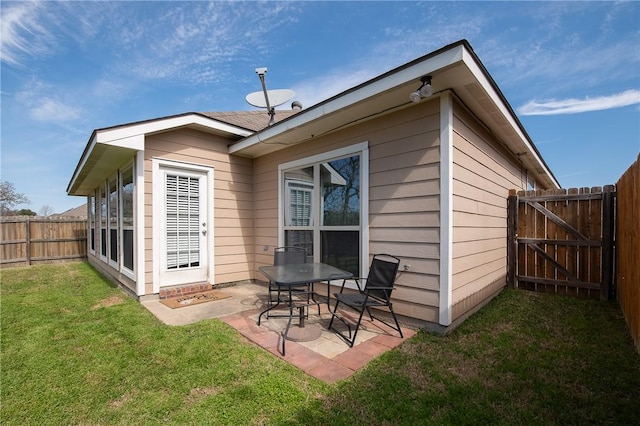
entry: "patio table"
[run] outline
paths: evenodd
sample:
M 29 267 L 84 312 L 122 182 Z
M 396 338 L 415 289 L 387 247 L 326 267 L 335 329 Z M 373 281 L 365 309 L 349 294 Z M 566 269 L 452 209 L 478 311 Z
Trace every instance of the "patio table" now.
M 285 354 L 285 343 L 286 339 L 297 341 L 307 341 L 314 340 L 320 336 L 321 331 L 320 327 L 307 327 L 304 320 L 306 316 L 305 310 L 311 305 L 320 305 L 314 298 L 313 283 L 327 281 L 327 303 L 329 307 L 330 295 L 330 287 L 329 282 L 333 280 L 342 280 L 352 278 L 353 274 L 330 265 L 322 263 L 302 263 L 273 266 L 264 266 L 259 268 L 260 272 L 283 291 L 288 292 L 288 303 L 289 313 L 287 325 L 283 333 L 282 353 Z M 292 289 L 311 283 L 310 299 L 305 303 L 299 300 L 295 301 L 292 296 Z M 298 326 L 290 330 L 291 323 L 294 316 L 293 312 L 296 307 L 299 311 L 299 321 Z M 280 298 L 277 303 L 261 312 L 258 318 L 258 325 L 260 325 L 262 315 L 277 307 L 280 303 Z

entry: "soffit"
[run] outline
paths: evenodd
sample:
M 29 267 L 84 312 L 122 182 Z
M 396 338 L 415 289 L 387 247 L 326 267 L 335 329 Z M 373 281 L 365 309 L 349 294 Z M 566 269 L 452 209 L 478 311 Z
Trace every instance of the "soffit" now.
M 84 196 L 92 194 L 95 189 L 102 184 L 112 175 L 117 168 L 134 159 L 136 150 L 132 149 L 102 144 L 98 143 L 94 147 L 81 168 L 78 169 L 78 173 L 66 191 L 70 195 L 80 195 Z

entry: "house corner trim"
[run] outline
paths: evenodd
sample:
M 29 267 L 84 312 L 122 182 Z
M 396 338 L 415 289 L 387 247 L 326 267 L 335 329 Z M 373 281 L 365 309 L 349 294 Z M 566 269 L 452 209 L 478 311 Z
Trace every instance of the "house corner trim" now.
M 452 288 L 453 284 L 452 273 L 452 260 L 453 220 L 452 216 L 453 208 L 453 106 L 451 93 L 445 91 L 440 98 L 440 163 L 441 167 L 440 178 L 440 282 L 439 305 L 439 324 L 446 326 L 452 324 Z
M 135 250 L 135 260 L 136 292 L 137 296 L 142 296 L 146 293 L 145 289 L 146 285 L 145 280 L 145 234 L 145 206 L 144 202 L 145 196 L 144 169 L 144 162 L 145 152 L 142 150 L 136 152 L 134 169 L 136 186 L 136 201 L 135 222 L 136 236 L 134 240 Z

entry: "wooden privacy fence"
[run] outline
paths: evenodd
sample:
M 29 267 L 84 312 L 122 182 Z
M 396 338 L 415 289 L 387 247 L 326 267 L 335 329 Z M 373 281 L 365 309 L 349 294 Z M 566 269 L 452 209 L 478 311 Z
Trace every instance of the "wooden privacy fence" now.
M 617 256 L 616 284 L 619 304 L 624 315 L 637 349 L 640 353 L 640 220 L 640 153 L 637 160 L 621 177 L 617 183 Z
M 1 217 L 0 222 L 0 266 L 4 267 L 11 266 L 19 266 L 86 258 L 87 252 L 87 220 L 70 218 L 58 219 L 51 219 L 40 217 Z
M 600 188 L 563 189 L 546 191 L 511 191 L 508 201 L 508 281 L 510 286 L 531 290 L 607 300 L 615 297 L 614 276 L 615 186 Z

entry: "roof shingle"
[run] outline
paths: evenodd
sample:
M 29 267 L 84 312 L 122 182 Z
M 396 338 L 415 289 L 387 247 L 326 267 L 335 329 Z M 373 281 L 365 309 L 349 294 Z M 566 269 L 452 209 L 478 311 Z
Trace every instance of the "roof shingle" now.
M 267 127 L 270 120 L 270 117 L 266 111 L 237 111 L 233 112 L 202 112 L 201 114 L 208 117 L 225 123 L 257 132 Z M 274 118 L 276 123 L 300 112 L 300 110 L 293 109 L 295 110 L 276 110 L 275 116 Z

